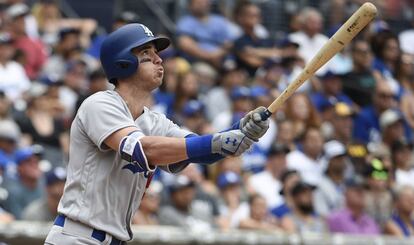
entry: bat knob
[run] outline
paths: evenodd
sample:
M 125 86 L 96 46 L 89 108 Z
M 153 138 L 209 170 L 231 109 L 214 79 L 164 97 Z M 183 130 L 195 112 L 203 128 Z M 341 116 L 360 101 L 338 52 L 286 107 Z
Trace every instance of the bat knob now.
M 260 113 L 261 119 L 263 121 L 267 120 L 272 114 L 267 108 L 266 110 Z

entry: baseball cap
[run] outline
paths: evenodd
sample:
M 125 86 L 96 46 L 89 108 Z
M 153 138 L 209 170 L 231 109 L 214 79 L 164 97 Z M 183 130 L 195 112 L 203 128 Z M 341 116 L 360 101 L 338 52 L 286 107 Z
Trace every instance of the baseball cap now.
M 19 164 L 26 160 L 35 155 L 35 153 L 32 148 L 33 147 L 24 147 L 26 148 L 22 148 L 16 151 L 15 155 L 16 163 Z
M 276 143 L 272 144 L 267 155 L 270 156 L 278 155 L 279 154 L 286 154 L 290 152 L 290 150 L 288 146 L 284 144 L 280 143 Z
M 195 185 L 195 183 L 190 179 L 186 176 L 182 175 L 178 175 L 180 176 L 177 176 L 170 186 L 170 188 L 169 186 L 170 192 L 175 192 L 188 187 L 194 187 Z
M 243 86 L 240 86 L 233 88 L 231 92 L 230 96 L 232 100 L 235 100 L 243 98 L 250 98 L 251 96 L 251 90 L 247 87 Z
M 25 4 L 21 3 L 17 3 L 10 6 L 6 11 L 6 16 L 11 19 L 14 19 L 29 14 L 30 10 L 28 6 Z
M 332 140 L 324 144 L 324 148 L 325 156 L 326 160 L 329 161 L 333 158 L 341 156 L 345 156 L 347 153 L 346 147 L 340 142 L 336 140 Z
M 224 188 L 230 185 L 240 184 L 241 183 L 241 179 L 239 175 L 236 173 L 231 171 L 227 171 L 219 175 L 218 179 L 217 180 L 217 184 L 219 188 Z
M 62 167 L 56 167 L 46 173 L 45 175 L 46 181 L 46 185 L 48 186 L 58 182 L 62 182 L 66 181 L 66 170 Z
M 252 97 L 255 98 L 263 96 L 265 96 L 269 95 L 269 93 L 268 89 L 262 86 L 254 86 L 250 88 L 251 94 Z
M 316 187 L 316 186 L 308 184 L 308 183 L 301 181 L 300 181 L 294 185 L 290 191 L 292 196 L 294 196 L 303 192 L 306 190 L 310 190 L 312 191 L 317 188 Z
M 341 74 L 338 73 L 334 71 L 329 69 L 330 70 L 328 70 L 319 77 L 323 80 L 336 77 L 341 77 Z
M 351 107 L 347 104 L 343 102 L 339 102 L 334 105 L 334 111 L 337 116 L 345 117 L 354 115 L 354 112 Z
M 60 41 L 62 39 L 66 36 L 70 34 L 80 34 L 80 29 L 71 27 L 66 27 L 68 28 L 64 28 L 60 29 L 59 33 L 59 37 Z
M 401 113 L 393 109 L 388 109 L 382 113 L 379 119 L 381 129 L 383 130 L 399 121 L 402 121 L 403 119 Z
M 202 113 L 204 109 L 204 106 L 200 101 L 196 100 L 191 100 L 184 104 L 184 105 L 182 113 L 186 116 L 189 117 L 193 116 L 198 113 Z
M 0 139 L 5 139 L 17 142 L 20 136 L 20 130 L 16 123 L 14 121 L 8 120 L 0 120 Z

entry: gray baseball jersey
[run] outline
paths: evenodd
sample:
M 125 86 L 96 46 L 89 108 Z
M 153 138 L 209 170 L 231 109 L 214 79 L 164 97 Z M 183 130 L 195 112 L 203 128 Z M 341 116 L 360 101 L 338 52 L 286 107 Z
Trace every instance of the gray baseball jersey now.
M 70 149 L 69 162 L 67 168 L 67 179 L 63 195 L 58 206 L 58 212 L 68 217 L 97 229 L 105 231 L 121 240 L 128 240 L 132 238 L 130 227 L 131 218 L 139 206 L 142 197 L 149 182 L 147 174 L 137 171 L 133 164 L 121 159 L 120 154 L 104 144 L 104 140 L 115 131 L 126 127 L 135 126 L 143 135 L 152 136 L 184 137 L 192 132 L 181 129 L 163 115 L 151 111 L 144 107 L 144 113 L 134 121 L 126 104 L 117 92 L 108 90 L 103 92 L 99 92 L 86 99 L 79 109 L 71 127 L 70 138 Z

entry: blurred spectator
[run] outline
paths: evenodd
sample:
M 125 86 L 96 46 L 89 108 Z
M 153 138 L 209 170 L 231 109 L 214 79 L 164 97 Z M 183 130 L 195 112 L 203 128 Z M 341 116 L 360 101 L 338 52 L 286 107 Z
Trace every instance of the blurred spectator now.
M 351 43 L 351 50 L 353 65 L 352 71 L 349 72 L 344 75 L 342 81 L 343 88 L 343 92 L 353 100 L 358 106 L 363 107 L 370 105 L 372 102 L 372 91 L 374 90 L 376 81 L 374 77 L 372 72 L 371 67 L 373 56 L 370 46 L 368 42 L 364 40 L 356 40 Z
M 179 175 L 169 188 L 171 204 L 161 208 L 159 212 L 159 220 L 160 224 L 186 228 L 195 231 L 205 231 L 212 228 L 214 224 L 212 212 L 204 202 L 205 201 L 195 200 L 195 183 L 185 176 Z
M 353 103 L 351 99 L 346 95 L 342 91 L 342 81 L 341 75 L 333 71 L 329 70 L 321 76 L 322 84 L 322 92 L 317 92 L 311 95 L 311 99 L 314 105 L 319 112 L 322 112 L 326 104 L 335 104 L 339 102 L 343 102 L 352 107 Z
M 0 90 L 0 120 L 10 119 L 11 115 L 11 109 L 12 103 L 7 97 L 4 92 Z
M 217 219 L 217 223 L 220 229 L 225 230 L 236 228 L 236 224 L 235 213 L 239 209 L 241 205 L 247 205 L 242 202 L 242 181 L 240 176 L 234 172 L 228 171 L 220 174 L 217 179 L 217 185 L 220 191 L 221 195 L 219 207 L 220 215 Z
M 276 144 L 271 147 L 267 156 L 267 160 L 265 170 L 249 177 L 248 182 L 248 191 L 254 194 L 258 194 L 262 196 L 266 201 L 268 209 L 272 209 L 282 204 L 283 202 L 283 197 L 279 194 L 282 189 L 282 186 L 280 180 L 281 175 L 286 169 L 286 156 L 290 150 L 284 145 Z M 266 186 L 266 188 L 262 187 Z
M 301 30 L 297 32 L 289 34 L 289 37 L 291 40 L 299 44 L 299 54 L 305 61 L 307 64 L 313 57 L 329 39 L 324 35 L 321 32 L 323 25 L 323 18 L 319 11 L 315 9 L 310 7 L 306 7 L 301 11 L 300 16 Z M 322 74 L 325 70 L 327 66 L 323 66 L 316 74 Z
M 282 50 L 276 48 L 273 44 L 270 39 L 257 36 L 255 29 L 261 23 L 261 12 L 259 7 L 253 3 L 245 1 L 239 4 L 236 18 L 244 33 L 239 38 L 234 41 L 234 48 L 237 59 L 236 59 L 238 67 L 246 70 L 250 76 L 254 76 L 257 69 L 262 66 L 268 61 L 274 59 L 280 59 L 283 54 Z
M 414 169 L 412 165 L 412 153 L 413 145 L 405 140 L 398 140 L 392 144 L 391 148 L 393 167 L 394 168 L 395 184 L 398 186 L 409 185 L 414 187 Z
M 293 128 L 293 124 L 291 121 L 287 120 L 281 120 L 283 121 L 278 121 L 277 126 L 276 142 L 275 143 L 283 144 L 287 146 L 291 151 L 296 149 L 295 142 L 294 143 L 295 137 Z
M 392 143 L 398 140 L 405 139 L 404 128 L 404 119 L 402 114 L 398 111 L 392 109 L 388 109 L 381 114 L 379 119 L 382 136 L 382 142 L 389 150 L 391 147 Z
M 19 143 L 20 138 L 21 134 L 20 128 L 18 126 L 13 120 L 5 119 L 7 120 L 0 120 L 0 154 L 3 154 L 10 161 L 8 162 L 14 163 L 15 161 L 15 157 L 14 155 Z M 6 165 L 6 174 L 12 176 L 16 174 L 14 169 L 12 169 L 16 166 L 12 166 L 8 165 L 7 167 Z
M 6 12 L 6 16 L 8 21 L 8 30 L 10 33 L 13 40 L 14 47 L 22 51 L 24 56 L 24 66 L 27 76 L 32 80 L 37 78 L 41 69 L 47 58 L 47 53 L 46 49 L 44 45 L 39 39 L 28 36 L 26 30 L 25 17 L 30 11 L 28 7 L 24 4 L 19 3 L 9 7 Z
M 287 165 L 289 169 L 293 169 L 298 171 L 305 182 L 313 185 L 317 185 L 321 178 L 323 174 L 325 168 L 324 161 L 322 157 L 323 145 L 323 139 L 319 128 L 309 127 L 304 133 L 301 139 L 302 146 L 302 150 L 295 150 L 291 152 L 287 155 Z
M 321 123 L 319 116 L 315 108 L 309 98 L 307 94 L 303 93 L 296 93 L 291 96 L 291 98 L 287 100 L 285 109 L 284 110 L 287 119 L 291 121 L 293 125 L 294 135 L 295 140 L 299 138 L 305 131 L 309 127 L 319 127 Z
M 347 185 L 345 193 L 345 208 L 332 213 L 328 216 L 327 221 L 329 228 L 331 232 L 335 232 L 353 234 L 365 234 L 378 235 L 380 231 L 378 226 L 375 222 L 365 211 L 365 194 L 366 194 L 364 185 L 361 180 L 355 178 L 347 182 Z
M 210 180 L 205 178 L 205 169 L 198 165 L 194 164 L 190 164 L 179 173 L 187 178 L 194 183 L 196 190 L 196 199 L 204 200 L 209 204 L 209 208 L 212 210 L 214 215 L 218 215 L 218 208 L 217 201 L 215 197 L 217 196 L 219 192 L 216 185 Z
M 0 33 L 0 91 L 3 91 L 7 97 L 10 101 L 14 102 L 22 97 L 24 93 L 30 88 L 30 81 L 26 75 L 25 71 L 21 65 L 15 61 L 12 60 L 15 52 L 13 45 L 13 41 L 10 35 L 6 33 Z
M 14 220 L 14 219 L 13 215 L 12 215 L 3 209 L 3 204 L 4 200 L 7 200 L 8 195 L 10 195 L 7 190 L 3 187 L 3 183 L 5 171 L 8 163 L 9 163 L 9 159 L 1 152 L 0 153 L 0 223 L 8 223 Z
M 332 211 L 343 207 L 344 202 L 345 182 L 345 173 L 347 166 L 346 158 L 347 156 L 347 152 L 345 146 L 341 143 L 337 141 L 333 140 L 326 143 L 324 146 L 325 157 L 328 163 L 327 168 L 324 175 L 319 182 L 318 188 L 315 192 L 315 200 L 314 198 L 315 209 L 318 214 L 324 217 L 328 216 Z
M 267 204 L 264 198 L 259 195 L 252 195 L 249 200 L 249 206 L 250 208 L 249 213 L 249 217 L 240 221 L 239 228 L 241 229 L 256 230 L 269 231 L 274 232 L 280 230 L 277 220 L 268 213 Z
M 192 132 L 201 135 L 208 133 L 212 130 L 210 126 L 207 122 L 204 115 L 204 105 L 200 102 L 196 100 L 190 100 L 185 104 L 181 113 L 182 117 L 180 120 L 183 126 Z
M 67 149 L 68 141 L 68 137 L 65 132 L 63 123 L 61 119 L 54 116 L 55 107 L 58 106 L 55 101 L 46 95 L 34 96 L 29 102 L 27 109 L 24 114 L 19 115 L 16 119 L 24 135 L 29 142 L 29 144 L 41 144 L 45 149 L 45 153 L 44 158 L 49 161 L 55 166 L 63 165 L 63 154 L 62 150 Z
M 366 210 L 369 215 L 373 218 L 381 228 L 390 217 L 392 209 L 392 197 L 388 187 L 389 179 L 389 172 L 382 161 L 378 159 L 374 158 L 368 165 L 365 173 L 365 177 L 367 184 L 367 189 L 365 198 L 366 204 Z
M 9 178 L 5 178 L 4 186 L 10 194 L 4 204 L 5 209 L 13 214 L 17 219 L 21 219 L 24 208 L 36 199 L 41 198 L 44 193 L 44 182 L 42 178 L 42 173 L 39 167 L 39 156 L 36 155 L 33 147 L 21 148 L 16 152 L 16 156 L 18 179 Z
M 414 191 L 413 187 L 409 186 L 402 186 L 397 189 L 395 194 L 394 201 L 394 211 L 391 218 L 386 224 L 384 229 L 384 233 L 387 234 L 400 237 L 414 237 L 414 221 L 413 217 L 414 205 Z
M 377 82 L 375 88 L 374 92 L 372 96 L 373 103 L 363 108 L 358 115 L 354 118 L 354 129 L 353 134 L 355 139 L 360 141 L 364 143 L 372 142 L 377 143 L 381 141 L 381 136 L 379 118 L 381 114 L 388 109 L 394 107 L 396 102 L 394 98 L 395 94 L 387 83 L 383 82 Z
M 392 92 L 396 95 L 399 100 L 402 92 L 401 87 L 397 80 L 395 75 L 397 71 L 401 53 L 397 36 L 389 31 L 383 31 L 378 33 L 372 38 L 371 45 L 373 52 L 375 56 L 373 63 L 374 74 L 378 80 L 383 80 L 389 85 Z
M 80 94 L 76 103 L 76 112 L 80 106 L 85 99 L 91 95 L 97 92 L 102 91 L 109 89 L 109 84 L 106 77 L 104 72 L 100 69 L 98 69 L 89 74 L 88 85 L 88 90 L 84 93 Z
M 414 129 L 414 85 L 413 87 L 414 79 L 414 55 L 403 54 L 401 57 L 401 63 L 399 67 L 399 73 L 396 75 L 401 84 L 404 88 L 404 93 L 401 99 L 400 107 L 411 129 Z
M 332 132 L 333 134 L 331 138 L 338 141 L 343 144 L 346 145 L 352 143 L 352 138 L 353 122 L 352 117 L 354 114 L 354 112 L 349 105 L 348 105 L 344 103 L 340 102 L 334 105 L 334 116 L 333 116 L 331 121 L 333 129 Z
M 240 120 L 246 113 L 253 109 L 253 104 L 251 95 L 251 91 L 249 87 L 241 86 L 240 87 L 236 87 L 231 90 L 230 96 L 232 100 L 232 111 L 225 111 L 218 114 L 212 123 L 215 130 L 219 131 L 224 130 Z
M 233 69 L 222 74 L 219 86 L 214 87 L 206 94 L 205 99 L 206 110 L 209 121 L 213 121 L 219 113 L 226 112 L 231 112 L 232 102 L 230 96 L 234 88 L 245 85 L 246 78 L 247 76 L 246 72 L 241 69 Z
M 292 233 L 306 233 L 310 232 L 317 233 L 324 233 L 326 229 L 324 222 L 315 212 L 313 204 L 313 195 L 315 187 L 306 183 L 299 181 L 292 187 L 291 192 L 292 199 L 293 201 L 292 212 L 282 218 L 281 223 L 282 228 L 286 231 Z
M 61 167 L 58 167 L 51 170 L 45 174 L 46 184 L 46 196 L 33 201 L 23 210 L 22 215 L 22 220 L 41 221 L 53 221 L 57 215 L 57 209 L 60 199 L 62 195 L 66 179 L 66 173 L 65 169 Z
M 301 180 L 299 173 L 295 170 L 287 170 L 281 174 L 280 180 L 282 184 L 282 190 L 278 193 L 283 196 L 284 202 L 280 205 L 276 207 L 271 210 L 272 215 L 273 215 L 279 219 L 290 213 L 293 208 L 294 203 L 293 200 L 291 193 L 292 188 L 296 185 L 296 183 L 300 182 Z
M 231 36 L 230 26 L 230 22 L 222 16 L 213 14 L 210 13 L 210 0 L 190 0 L 188 3 L 189 14 L 180 18 L 177 23 L 178 47 L 183 52 L 183 56 L 190 60 L 191 62 L 198 61 L 204 61 L 213 65 L 218 68 L 222 66 L 223 59 L 228 53 L 231 46 L 231 41 L 235 38 Z
M 233 14 L 233 22 L 231 22 L 232 26 L 232 32 L 234 32 L 234 36 L 237 38 L 243 35 L 243 30 L 241 26 L 243 22 L 246 22 L 246 16 L 241 13 L 241 12 L 245 7 L 250 5 L 251 3 L 250 1 L 246 0 L 237 0 L 233 10 L 232 16 Z M 259 23 L 257 23 L 254 27 L 254 34 L 259 38 L 260 38 L 264 39 L 269 38 L 269 33 L 265 26 L 261 24 L 261 18 L 259 18 Z M 254 5 L 258 7 L 260 6 Z
M 188 72 L 179 76 L 177 80 L 177 84 L 175 90 L 175 95 L 173 109 L 174 109 L 174 113 L 179 115 L 180 112 L 184 110 L 184 106 L 188 101 L 193 100 L 198 100 L 199 85 L 198 81 L 196 79 L 196 75 L 191 71 Z
M 132 224 L 139 225 L 157 225 L 159 224 L 157 215 L 159 210 L 160 202 L 160 192 L 162 191 L 163 187 L 162 183 L 158 181 L 152 181 L 150 185 L 145 192 L 144 196 L 140 204 L 139 208 L 134 215 L 132 220 Z

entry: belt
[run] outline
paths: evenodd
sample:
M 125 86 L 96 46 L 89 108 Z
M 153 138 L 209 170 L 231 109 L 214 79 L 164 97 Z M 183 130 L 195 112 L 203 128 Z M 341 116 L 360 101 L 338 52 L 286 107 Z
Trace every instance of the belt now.
M 102 242 L 105 240 L 106 236 L 106 232 L 101 230 L 95 229 L 93 229 L 91 236 L 92 237 Z M 54 225 L 61 226 L 59 227 L 64 227 L 66 216 L 60 214 L 59 213 L 54 222 Z M 110 244 L 111 245 L 122 245 L 126 244 L 126 243 L 114 237 L 112 237 Z

